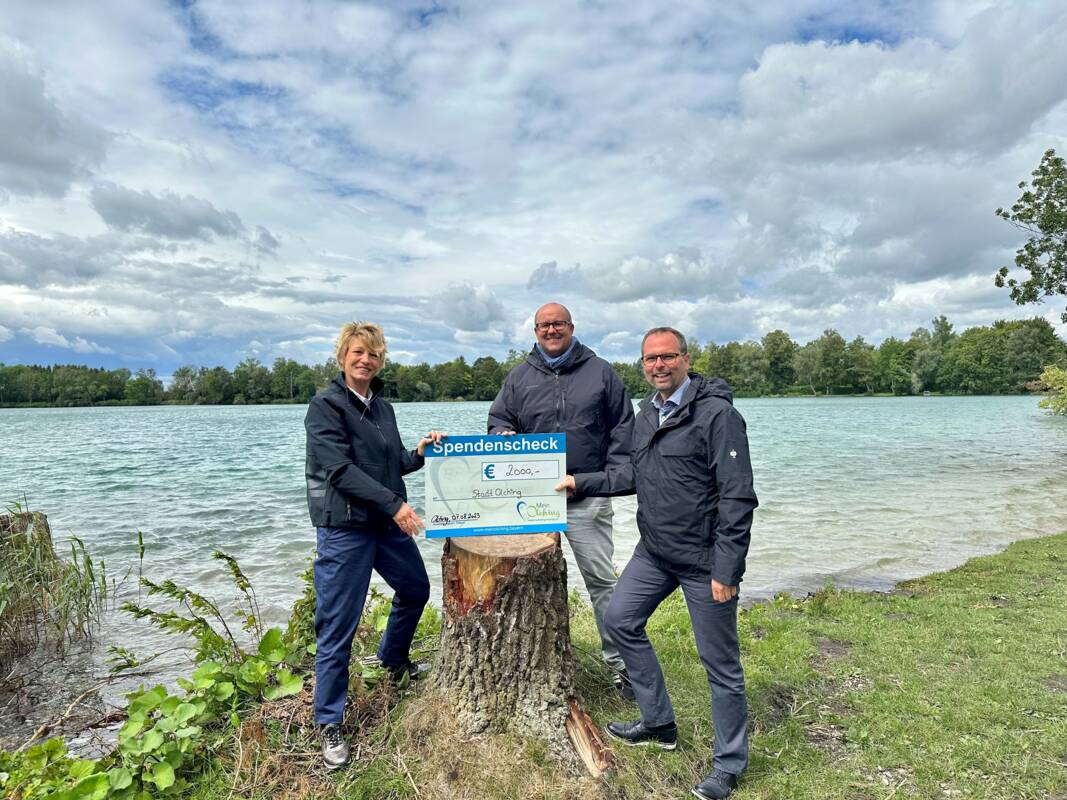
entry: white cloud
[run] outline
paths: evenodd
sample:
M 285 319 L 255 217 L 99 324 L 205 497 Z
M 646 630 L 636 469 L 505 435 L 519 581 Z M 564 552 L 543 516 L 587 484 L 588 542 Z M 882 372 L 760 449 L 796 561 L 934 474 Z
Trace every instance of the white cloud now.
M 48 93 L 45 80 L 40 70 L 31 63 L 30 52 L 0 32 L 0 131 L 4 132 L 0 139 L 0 200 L 5 190 L 17 195 L 35 195 L 63 196 L 75 180 L 86 175 L 103 160 L 108 137 L 104 131 L 76 115 L 64 111 Z
M 14 332 L 7 328 L 0 324 L 0 342 L 9 341 L 14 338 Z
M 112 184 L 102 184 L 92 188 L 91 199 L 92 205 L 109 227 L 122 231 L 136 231 L 176 239 L 208 239 L 213 235 L 230 238 L 238 236 L 244 232 L 244 226 L 239 216 L 233 211 L 220 211 L 206 200 L 188 195 L 183 197 L 166 191 L 156 195 L 148 191 L 140 192 Z M 263 233 L 270 234 L 260 227 L 257 241 L 263 241 Z M 265 240 L 269 244 L 272 238 Z
M 493 290 L 486 284 L 455 283 L 451 285 L 434 303 L 434 308 L 447 325 L 465 331 L 484 331 L 494 322 L 503 320 L 503 307 Z
M 102 354 L 110 354 L 114 352 L 111 348 L 104 347 L 77 336 L 70 339 L 53 329 L 43 326 L 38 326 L 31 329 L 22 329 L 22 333 L 27 335 L 40 344 L 49 345 L 69 349 L 81 354 L 95 353 Z

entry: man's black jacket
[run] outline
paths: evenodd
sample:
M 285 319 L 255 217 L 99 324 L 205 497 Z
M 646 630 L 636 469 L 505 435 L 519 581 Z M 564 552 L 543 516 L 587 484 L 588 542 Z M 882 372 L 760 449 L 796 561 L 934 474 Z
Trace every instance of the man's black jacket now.
M 424 460 L 413 451 L 406 450 L 401 441 L 392 406 L 377 396 L 384 386 L 378 378 L 372 379 L 370 404 L 364 404 L 344 385 L 343 376 L 339 377 L 311 400 L 305 419 L 307 442 L 305 471 L 309 512 L 313 525 L 379 531 L 395 524 L 392 518 L 408 498 L 402 476 L 423 467 Z
M 737 585 L 744 574 L 754 508 L 759 504 L 754 489 L 744 418 L 733 408 L 731 388 L 721 379 L 709 380 L 690 372 L 691 381 L 677 410 L 660 425 L 658 412 L 650 397 L 642 402 L 634 425 L 632 459 L 624 468 L 574 476 L 579 492 L 590 495 L 619 495 L 636 493 L 638 502 L 637 521 L 642 543 L 648 553 L 671 570 L 696 577 L 710 577 L 725 585 Z
M 576 341 L 570 357 L 555 370 L 548 367 L 535 345 L 524 361 L 511 370 L 490 409 L 487 428 L 491 435 L 505 430 L 528 434 L 562 432 L 566 434 L 567 473 L 592 472 L 618 469 L 630 459 L 633 407 L 620 378 L 606 361 L 596 356 L 593 351 Z

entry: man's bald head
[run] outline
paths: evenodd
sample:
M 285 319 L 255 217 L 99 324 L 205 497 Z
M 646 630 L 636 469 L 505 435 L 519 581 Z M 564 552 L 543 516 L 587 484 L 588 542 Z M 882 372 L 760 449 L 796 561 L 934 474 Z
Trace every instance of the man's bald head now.
M 574 328 L 569 310 L 561 304 L 554 302 L 550 302 L 541 306 L 535 314 L 534 327 L 537 340 L 546 354 L 550 357 L 555 357 L 563 354 L 571 346 Z

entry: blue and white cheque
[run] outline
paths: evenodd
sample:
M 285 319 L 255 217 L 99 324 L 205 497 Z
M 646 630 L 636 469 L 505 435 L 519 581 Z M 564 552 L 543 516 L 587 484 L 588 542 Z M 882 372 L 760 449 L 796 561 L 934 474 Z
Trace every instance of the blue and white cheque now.
M 515 435 L 451 436 L 425 448 L 426 465 L 425 478 L 426 495 L 425 510 L 426 536 L 432 538 L 509 534 L 524 534 L 566 530 L 566 494 L 553 489 L 566 474 L 565 434 L 519 434 Z

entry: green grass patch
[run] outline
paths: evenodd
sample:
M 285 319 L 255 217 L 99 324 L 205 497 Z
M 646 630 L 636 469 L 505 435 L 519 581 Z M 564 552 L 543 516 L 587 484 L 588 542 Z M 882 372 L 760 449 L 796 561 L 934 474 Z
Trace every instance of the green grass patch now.
M 902 584 L 892 593 L 862 593 L 828 588 L 804 599 L 781 596 L 742 612 L 739 623 L 751 711 L 751 766 L 733 797 L 864 800 L 927 798 L 1065 800 L 1067 785 L 1067 534 L 1013 544 L 1002 554 L 975 559 L 960 568 Z M 373 673 L 354 674 L 349 732 L 357 758 L 351 768 L 327 775 L 318 758 L 309 690 L 242 709 L 226 741 L 219 740 L 179 794 L 203 800 L 237 797 L 411 798 L 574 800 L 689 797 L 689 788 L 710 768 L 712 741 L 709 688 L 697 655 L 684 603 L 676 592 L 654 614 L 648 628 L 662 662 L 680 727 L 680 748 L 672 753 L 616 746 L 616 772 L 598 781 L 561 767 L 548 744 L 511 735 L 462 738 L 439 695 L 375 681 Z M 577 656 L 579 692 L 597 723 L 637 717 L 637 708 L 617 697 L 598 655 L 599 641 L 589 607 L 572 602 L 572 638 Z M 356 656 L 373 651 L 375 634 L 384 626 L 387 604 L 378 597 L 370 604 L 354 648 Z M 309 639 L 310 594 L 299 603 L 284 641 L 291 647 Z M 418 633 L 418 646 L 432 647 L 442 620 L 429 608 Z

